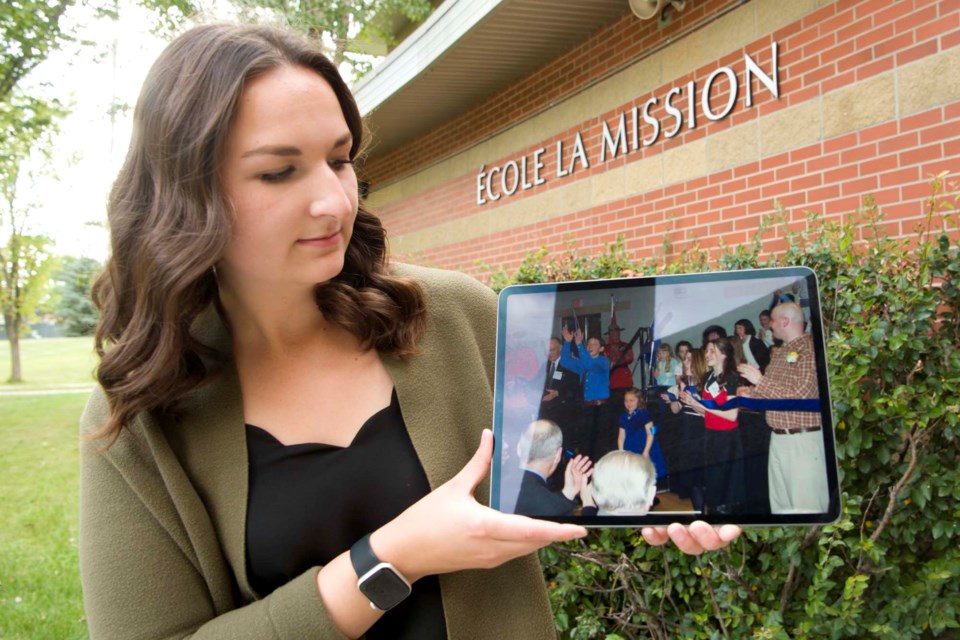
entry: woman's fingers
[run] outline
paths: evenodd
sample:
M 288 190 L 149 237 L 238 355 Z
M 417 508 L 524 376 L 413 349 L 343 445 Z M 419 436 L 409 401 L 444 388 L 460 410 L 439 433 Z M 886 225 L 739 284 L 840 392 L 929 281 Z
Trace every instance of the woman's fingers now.
M 497 541 L 532 543 L 539 547 L 557 541 L 569 540 L 585 536 L 587 531 L 584 527 L 571 524 L 564 524 L 530 518 L 525 516 L 499 513 L 491 510 L 488 517 L 485 521 L 483 535 Z
M 661 545 L 670 540 L 683 552 L 692 555 L 698 555 L 707 550 L 717 550 L 727 545 L 741 535 L 741 528 L 735 525 L 723 525 L 719 527 L 714 527 L 702 521 L 697 521 L 686 527 L 678 523 L 674 523 L 665 528 L 660 527 L 656 528 L 650 527 L 642 529 L 643 536 L 650 545 Z

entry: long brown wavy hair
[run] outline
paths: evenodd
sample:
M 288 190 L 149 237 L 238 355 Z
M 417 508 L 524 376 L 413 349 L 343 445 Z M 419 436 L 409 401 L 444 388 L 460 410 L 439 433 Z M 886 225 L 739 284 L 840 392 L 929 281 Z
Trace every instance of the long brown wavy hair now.
M 93 298 L 101 313 L 94 346 L 101 360 L 96 375 L 110 402 L 110 420 L 90 437 L 115 439 L 140 411 L 172 408 L 176 401 L 211 377 L 216 362 L 223 357 L 190 333 L 198 316 L 219 301 L 214 267 L 231 237 L 233 215 L 218 185 L 217 174 L 226 138 L 246 82 L 281 65 L 295 65 L 314 70 L 332 86 L 354 139 L 349 158 L 356 159 L 363 145 L 363 124 L 355 100 L 333 64 L 305 37 L 272 27 L 249 25 L 206 25 L 189 30 L 171 43 L 150 69 L 137 104 L 129 152 L 108 199 L 112 252 L 105 269 L 93 285 Z M 385 232 L 378 218 L 360 205 L 342 272 L 332 280 L 317 286 L 315 296 L 320 313 L 355 334 L 364 348 L 399 357 L 412 355 L 425 321 L 422 291 L 414 281 L 387 273 Z

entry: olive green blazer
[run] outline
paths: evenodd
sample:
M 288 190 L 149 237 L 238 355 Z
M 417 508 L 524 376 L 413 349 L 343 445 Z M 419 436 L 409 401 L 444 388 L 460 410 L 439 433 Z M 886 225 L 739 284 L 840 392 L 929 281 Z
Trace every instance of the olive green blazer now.
M 235 369 L 230 361 L 219 375 L 185 399 L 178 416 L 142 414 L 106 452 L 98 453 L 103 443 L 85 441 L 81 458 L 80 569 L 91 639 L 179 638 L 276 639 L 341 638 L 317 593 L 315 567 L 259 601 L 247 580 L 244 541 L 248 483 L 248 465 L 241 394 Z M 418 355 L 405 361 L 384 357 L 412 441 L 433 489 L 454 476 L 473 455 L 482 429 L 491 425 L 496 298 L 490 290 L 466 275 L 403 265 L 395 271 L 414 278 L 423 286 L 427 308 L 427 324 Z M 556 638 L 543 578 L 535 554 L 490 570 L 472 570 L 439 576 L 449 639 L 490 640 Z M 95 390 L 80 421 L 82 433 L 100 428 L 109 413 L 104 391 Z M 205 342 L 229 353 L 229 337 L 216 312 L 210 312 L 197 332 Z M 476 498 L 486 504 L 489 488 L 486 481 L 477 489 Z

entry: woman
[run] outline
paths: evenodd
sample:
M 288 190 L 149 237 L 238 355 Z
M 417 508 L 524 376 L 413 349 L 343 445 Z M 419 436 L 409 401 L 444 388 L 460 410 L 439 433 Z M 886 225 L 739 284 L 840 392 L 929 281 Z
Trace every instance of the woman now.
M 677 392 L 672 397 L 666 393 L 661 395 L 661 399 L 670 406 L 671 412 L 677 416 L 677 435 L 672 440 L 671 455 L 667 455 L 667 464 L 671 471 L 670 489 L 682 498 L 691 500 L 693 508 L 698 511 L 703 511 L 705 501 L 704 474 L 704 442 L 705 432 L 703 415 L 692 407 L 686 405 L 680 401 L 681 394 L 687 391 L 695 393 L 699 384 L 704 380 L 707 374 L 707 369 L 702 350 L 691 347 L 686 353 L 683 362 L 683 374 L 678 381 Z
M 708 369 L 706 377 L 698 388 L 699 394 L 686 390 L 680 394 L 681 402 L 703 416 L 705 429 L 704 440 L 704 483 L 706 488 L 705 505 L 708 513 L 734 514 L 742 502 L 744 494 L 743 453 L 737 421 L 738 408 L 725 409 L 721 407 L 735 397 L 739 382 L 732 344 L 727 338 L 719 338 L 708 343 L 703 354 Z
M 93 293 L 102 315 L 96 338 L 99 384 L 81 420 L 87 443 L 81 470 L 81 572 L 90 636 L 98 637 L 433 638 L 476 631 L 478 637 L 553 637 L 544 584 L 533 551 L 549 542 L 582 536 L 584 529 L 493 512 L 472 497 L 490 465 L 493 436 L 482 427 L 490 422 L 494 295 L 467 276 L 386 264 L 384 232 L 377 218 L 360 207 L 353 163 L 364 141 L 360 113 L 334 66 L 305 39 L 268 27 L 213 25 L 190 30 L 169 45 L 148 74 L 137 108 L 129 153 L 109 199 L 112 256 Z M 673 540 L 689 553 L 721 546 L 739 532 L 701 526 L 644 531 L 650 543 Z
M 752 322 L 748 319 L 739 319 L 735 324 L 735 334 L 742 346 L 742 351 L 745 362 L 759 368 L 763 373 L 770 360 L 770 355 L 769 348 L 756 334 L 756 330 Z

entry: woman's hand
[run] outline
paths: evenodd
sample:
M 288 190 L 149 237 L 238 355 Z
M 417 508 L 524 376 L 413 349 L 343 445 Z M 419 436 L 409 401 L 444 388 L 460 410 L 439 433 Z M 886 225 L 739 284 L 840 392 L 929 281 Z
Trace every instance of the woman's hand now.
M 667 527 L 644 527 L 641 532 L 645 540 L 652 545 L 661 545 L 670 540 L 684 553 L 692 555 L 698 555 L 708 550 L 716 550 L 726 546 L 741 535 L 741 528 L 735 525 L 723 525 L 715 528 L 703 521 L 695 521 L 687 527 L 675 522 Z
M 680 402 L 692 408 L 699 413 L 704 413 L 704 407 L 696 396 L 687 391 L 680 392 Z
M 424 576 L 468 569 L 496 567 L 510 560 L 530 553 L 553 542 L 575 539 L 586 535 L 586 529 L 577 525 L 555 523 L 499 512 L 482 505 L 474 498 L 474 491 L 489 470 L 493 448 L 493 434 L 488 430 L 484 430 L 476 453 L 457 475 L 414 504 L 397 517 L 373 533 L 370 542 L 376 554 L 384 561 L 390 562 L 411 581 Z

